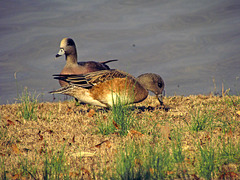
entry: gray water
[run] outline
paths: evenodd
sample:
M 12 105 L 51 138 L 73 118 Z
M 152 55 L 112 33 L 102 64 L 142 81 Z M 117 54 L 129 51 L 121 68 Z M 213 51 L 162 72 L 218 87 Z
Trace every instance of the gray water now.
M 99 0 L 95 1 L 83 0 L 43 0 L 39 1 L 21 0 L 21 3 L 13 0 L 2 0 L 0 10 L 0 94 L 0 104 L 13 103 L 26 86 L 29 91 L 38 94 L 43 94 L 39 97 L 39 101 L 53 101 L 52 96 L 47 92 L 59 88 L 58 82 L 52 78 L 52 74 L 59 73 L 65 64 L 64 56 L 55 60 L 55 56 L 58 51 L 60 42 L 63 37 L 69 37 L 73 38 L 77 46 L 79 61 L 93 60 L 100 61 L 108 59 L 116 59 L 120 61 L 109 64 L 113 68 L 124 70 L 136 76 L 146 72 L 159 73 L 166 83 L 166 96 L 176 95 L 207 94 L 211 92 L 221 92 L 223 82 L 225 89 L 230 88 L 230 94 L 239 94 L 240 90 L 240 4 L 240 0 L 178 0 L 174 1 L 164 0 Z M 57 99 L 64 98 L 60 94 Z M 13 77 L 16 72 L 16 79 Z

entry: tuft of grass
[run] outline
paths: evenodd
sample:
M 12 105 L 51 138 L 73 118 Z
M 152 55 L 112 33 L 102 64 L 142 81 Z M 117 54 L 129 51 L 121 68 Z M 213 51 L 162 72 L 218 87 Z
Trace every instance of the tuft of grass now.
M 172 171 L 174 167 L 173 159 L 170 153 L 165 145 L 163 146 L 147 144 L 143 147 L 140 143 L 133 141 L 129 143 L 126 143 L 124 147 L 119 148 L 119 152 L 116 159 L 116 173 L 114 170 L 110 179 L 161 179 L 170 178 L 172 175 Z
M 200 150 L 199 161 L 198 172 L 200 176 L 206 179 L 212 179 L 214 177 L 215 173 L 215 152 L 213 148 L 214 147 L 208 146 L 201 147 L 199 144 L 199 152 Z
M 175 163 L 181 163 L 183 162 L 185 157 L 183 153 L 182 148 L 181 135 L 178 131 L 174 131 L 172 134 L 172 136 L 171 136 L 173 140 L 172 141 L 172 151 L 173 157 L 175 161 Z
M 133 113 L 131 109 L 133 105 L 129 105 L 129 98 L 133 103 L 134 97 L 134 87 L 133 87 L 129 89 L 127 87 L 127 82 L 126 80 L 125 89 L 123 92 L 119 91 L 120 92 L 119 94 L 117 93 L 112 92 L 112 105 L 113 103 L 112 110 L 112 118 L 114 125 L 118 131 L 118 133 L 122 136 L 126 136 L 133 125 L 134 122 Z M 131 95 L 132 93 L 132 97 L 127 97 L 130 95 Z
M 197 132 L 205 130 L 208 126 L 210 123 L 211 125 L 213 121 L 213 117 L 210 111 L 207 112 L 203 111 L 202 111 L 199 109 L 197 110 L 193 113 L 191 115 L 191 125 L 190 129 Z
M 132 179 L 136 178 L 136 174 L 137 174 L 134 169 L 135 163 L 136 158 L 137 160 L 138 151 L 139 150 L 135 148 L 135 144 L 134 143 L 130 143 L 132 144 L 125 145 L 125 149 L 123 146 L 122 149 L 117 157 L 117 161 L 116 172 L 117 172 L 116 176 L 120 177 L 120 179 Z M 113 177 L 112 179 L 114 179 Z
M 234 123 L 235 124 L 232 119 L 233 118 L 222 117 L 220 118 L 218 118 L 217 121 L 219 124 L 218 126 L 221 128 L 222 133 L 226 134 L 232 131 L 234 131 L 234 129 L 238 126 L 234 127 Z
M 172 141 L 171 143 L 172 157 L 174 165 L 174 166 L 176 169 L 176 176 L 182 179 L 189 179 L 189 176 L 188 171 L 185 165 L 185 156 L 186 156 L 184 152 L 183 151 L 182 135 L 180 131 L 181 130 L 175 129 L 177 130 L 173 130 L 173 132 L 171 134 Z M 181 127 L 180 129 L 182 129 Z
M 61 150 L 54 153 L 53 154 L 53 149 L 48 153 L 46 149 L 44 151 L 46 152 L 42 155 L 45 156 L 45 160 L 42 156 L 42 160 L 32 159 L 33 162 L 30 162 L 28 158 L 20 156 L 20 155 L 16 157 L 17 166 L 13 165 L 10 170 L 10 168 L 6 169 L 5 158 L 3 157 L 0 158 L 0 175 L 1 179 L 17 179 L 45 179 L 49 180 L 62 179 L 70 179 L 70 167 L 67 163 L 66 156 L 65 158 L 64 152 L 65 146 L 63 146 Z M 38 166 L 39 162 L 41 165 L 41 162 L 43 162 L 43 166 Z
M 149 146 L 147 153 L 148 153 L 149 159 L 146 159 L 145 173 L 145 177 L 151 177 L 151 179 L 160 179 L 171 178 L 171 172 L 173 172 L 174 166 L 172 155 L 170 153 L 167 149 L 168 148 L 164 145 L 163 147 L 159 146 L 154 146 L 156 147 Z
M 45 158 L 43 172 L 43 179 L 70 179 L 69 175 L 70 169 L 71 168 L 67 165 L 66 164 L 66 159 L 64 153 L 64 151 L 65 145 L 59 152 L 53 153 L 48 154 L 46 151 Z
M 133 117 L 132 106 L 128 104 L 125 98 L 121 98 L 121 96 L 120 95 L 116 95 L 114 98 L 112 93 L 112 97 L 113 105 L 111 109 L 112 110 L 111 113 L 110 117 L 107 121 L 103 118 L 98 118 L 101 120 L 97 120 L 97 125 L 100 133 L 104 135 L 112 134 L 112 133 L 116 132 L 121 136 L 126 136 L 131 128 L 133 127 L 135 121 Z
M 135 121 L 131 114 L 133 114 L 131 109 L 129 106 L 118 103 L 119 104 L 115 104 L 112 108 L 112 111 L 108 119 L 105 118 L 107 117 L 99 117 L 96 121 L 97 126 L 100 133 L 104 135 L 108 135 L 116 132 L 121 136 L 125 136 L 127 135 L 129 130 L 133 127 Z
M 4 154 L 12 151 L 10 147 L 11 145 L 16 143 L 18 140 L 18 138 L 14 135 L 10 135 L 11 133 L 7 124 L 1 119 L 0 120 L 1 125 L 2 123 L 2 127 L 0 124 L 0 146 L 1 144 L 0 149 L 0 159 L 1 157 L 1 156 L 5 156 Z M 0 170 L 1 172 L 1 168 Z
M 105 116 L 101 117 L 98 114 L 98 119 L 96 119 L 97 129 L 98 127 L 99 132 L 103 135 L 108 135 L 114 133 L 116 129 L 113 124 L 112 119 L 107 119 Z
M 220 155 L 219 155 L 221 163 L 222 164 L 236 163 L 240 163 L 240 141 L 239 141 L 234 144 L 232 139 L 227 139 L 227 144 L 224 140 L 222 144 L 223 147 L 218 151 L 220 151 Z
M 38 179 L 36 178 L 37 172 L 37 167 L 32 165 L 29 163 L 27 158 L 24 158 L 26 159 L 20 161 L 20 166 L 19 171 L 21 172 L 17 174 L 21 175 L 21 177 L 25 177 L 29 179 L 30 179 L 31 176 L 31 179 Z
M 22 117 L 26 120 L 37 120 L 37 102 L 38 104 L 37 95 L 36 97 L 34 93 L 33 96 L 28 90 L 26 87 L 22 93 L 22 95 L 18 98 L 21 104 L 20 105 L 19 110 L 21 114 Z
M 7 179 L 7 174 L 6 167 L 5 163 L 4 158 L 0 158 L 0 178 L 4 180 Z
M 112 120 L 114 124 L 115 122 L 115 127 L 118 131 L 118 133 L 122 136 L 126 136 L 133 125 L 134 121 L 134 119 L 132 115 L 133 114 L 131 108 L 131 106 L 125 105 L 121 103 L 120 99 L 119 99 L 116 104 L 113 105 L 112 110 Z

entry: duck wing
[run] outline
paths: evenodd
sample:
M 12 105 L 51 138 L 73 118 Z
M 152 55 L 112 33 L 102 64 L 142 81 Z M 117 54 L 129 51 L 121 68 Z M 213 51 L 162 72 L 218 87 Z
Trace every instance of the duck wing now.
M 73 75 L 74 74 L 68 75 L 63 75 L 57 74 L 53 75 L 54 77 L 54 79 L 62 80 L 70 84 L 72 84 L 85 88 L 89 88 L 93 87 L 93 86 L 104 82 L 110 80 L 117 78 L 125 78 L 127 77 L 135 79 L 134 77 L 127 73 L 122 71 L 111 69 L 113 70 L 107 70 L 97 71 L 85 74 L 81 74 Z

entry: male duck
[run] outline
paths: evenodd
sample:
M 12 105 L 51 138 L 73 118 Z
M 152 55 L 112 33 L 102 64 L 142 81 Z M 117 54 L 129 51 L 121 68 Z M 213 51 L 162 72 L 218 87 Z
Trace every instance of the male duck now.
M 91 72 L 102 70 L 107 70 L 111 68 L 105 64 L 113 61 L 117 61 L 116 59 L 114 60 L 109 60 L 101 62 L 90 61 L 84 62 L 77 62 L 77 53 L 76 46 L 74 42 L 71 38 L 63 38 L 60 44 L 60 49 L 57 55 L 56 54 L 56 58 L 61 56 L 65 54 L 66 62 L 66 64 L 62 70 L 60 74 L 62 75 L 71 74 L 85 74 Z M 59 82 L 62 87 L 68 85 L 68 83 L 60 80 Z

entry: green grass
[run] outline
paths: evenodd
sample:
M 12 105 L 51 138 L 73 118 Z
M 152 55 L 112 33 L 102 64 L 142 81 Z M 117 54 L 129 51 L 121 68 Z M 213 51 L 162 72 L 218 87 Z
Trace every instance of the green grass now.
M 238 142 L 234 144 L 232 139 L 230 138 L 226 139 L 228 140 L 222 142 L 222 148 L 219 149 L 219 156 L 221 164 L 238 163 L 240 163 L 240 140 L 238 140 Z
M 97 120 L 96 118 L 96 123 L 99 133 L 101 133 L 103 135 L 108 135 L 113 133 L 116 131 L 116 127 L 113 124 L 113 123 L 112 119 L 109 119 L 104 116 L 101 116 L 99 114 Z
M 43 172 L 43 177 L 45 180 L 50 179 L 48 180 L 63 179 L 70 179 L 69 174 L 70 171 L 68 170 L 70 169 L 68 165 L 66 165 L 66 158 L 64 154 L 64 148 L 66 147 L 63 147 L 59 152 L 53 153 L 45 153 L 45 158 Z
M 111 179 L 160 179 L 181 177 L 182 178 L 186 178 L 189 176 L 187 172 L 183 171 L 185 170 L 184 162 L 185 156 L 182 149 L 182 140 L 181 133 L 176 130 L 171 135 L 172 141 L 169 145 L 166 140 L 162 139 L 163 143 L 153 143 L 151 138 L 149 141 L 145 141 L 144 146 L 141 141 L 135 141 L 135 140 L 127 142 L 124 146 L 119 148 L 119 152 L 116 159 L 116 171 L 118 172 L 113 174 Z
M 70 175 L 69 165 L 67 165 L 66 158 L 64 154 L 64 148 L 63 146 L 60 150 L 53 153 L 53 150 L 52 150 L 48 152 L 46 148 L 44 151 L 46 152 L 43 155 L 43 160 L 42 158 L 40 162 L 38 162 L 39 160 L 34 159 L 36 160 L 31 159 L 31 163 L 27 157 L 23 157 L 20 155 L 16 157 L 17 164 L 13 165 L 7 169 L 6 168 L 5 162 L 6 158 L 4 157 L 0 157 L 0 175 L 1 179 L 33 179 L 44 179 L 48 180 L 63 179 L 70 179 L 69 175 Z M 43 167 L 39 169 L 39 163 L 41 164 L 42 160 L 43 162 Z M 11 172 L 10 174 L 8 173 Z
M 97 126 L 100 133 L 104 135 L 108 135 L 113 133 L 117 133 L 121 136 L 126 136 L 131 128 L 133 127 L 135 121 L 133 117 L 132 116 L 132 111 L 129 106 L 124 105 L 120 104 L 116 104 L 118 105 L 114 105 L 112 108 L 111 114 L 108 119 L 104 118 L 105 117 L 98 116 L 98 118 L 96 121 Z
M 104 135 L 108 135 L 116 132 L 117 133 L 121 136 L 126 136 L 131 128 L 132 128 L 135 122 L 135 120 L 133 117 L 133 115 L 132 106 L 127 104 L 126 106 L 126 100 L 122 99 L 118 96 L 117 95 L 116 99 L 112 98 L 113 100 L 113 105 L 111 109 L 111 113 L 110 117 L 106 120 L 106 119 L 100 117 L 96 122 L 100 133 Z
M 171 144 L 172 149 L 172 153 L 175 163 L 181 163 L 183 162 L 185 157 L 182 150 L 182 146 L 181 135 L 179 131 L 178 130 L 174 130 L 176 131 L 172 132 L 171 136 L 172 140 L 172 146 Z
M 221 132 L 225 135 L 233 130 L 236 123 L 233 119 L 229 120 L 226 115 L 225 119 L 218 111 L 218 103 L 207 104 L 190 112 L 191 121 L 188 124 L 188 128 L 183 128 L 179 125 L 176 129 L 171 132 L 171 143 L 151 146 L 150 144 L 144 145 L 144 149 L 141 145 L 133 142 L 126 144 L 122 147 L 121 147 L 116 159 L 116 165 L 117 173 L 111 174 L 111 179 L 162 179 L 175 178 L 188 179 L 192 177 L 201 177 L 205 179 L 213 179 L 220 175 L 221 175 L 221 166 L 231 163 L 238 164 L 240 163 L 240 149 L 239 142 L 236 144 L 229 142 L 226 145 L 225 141 L 220 142 L 216 141 L 215 137 L 212 135 L 216 128 L 221 128 Z M 183 149 L 183 142 L 182 135 L 186 133 L 187 130 L 191 130 L 196 138 L 200 138 L 200 134 L 206 131 L 210 136 L 210 142 L 202 145 L 195 143 L 199 150 L 191 154 L 187 154 Z M 161 139 L 166 142 L 158 132 L 153 129 L 151 131 L 152 141 Z M 113 109 L 114 119 L 120 119 L 120 123 L 126 116 L 116 116 L 120 113 L 127 114 L 120 109 L 115 112 Z M 233 100 L 224 101 L 226 105 L 236 106 L 238 102 L 233 102 Z M 186 158 L 190 158 L 191 163 L 186 162 Z M 140 119 L 135 119 L 135 121 L 140 121 Z M 170 121 L 166 118 L 166 122 Z M 221 121 L 218 120 L 221 116 Z
M 132 127 L 134 122 L 134 118 L 132 116 L 132 111 L 130 106 L 124 105 L 120 103 L 122 102 L 119 102 L 113 106 L 112 109 L 112 122 L 113 120 L 116 124 L 118 128 L 117 131 L 120 135 L 121 136 L 125 136 L 129 133 L 128 132 Z
M 125 147 L 122 147 L 118 156 L 117 157 L 117 165 L 116 169 L 117 173 L 116 176 L 120 177 L 120 179 L 132 179 L 136 178 L 136 177 L 138 173 L 137 171 L 136 173 L 134 169 L 135 165 L 135 160 L 137 160 L 138 153 L 138 149 L 136 149 L 134 144 L 126 144 Z
M 199 150 L 200 155 L 198 156 L 199 160 L 198 172 L 200 176 L 206 179 L 212 179 L 214 177 L 215 173 L 215 161 L 216 157 L 214 148 L 210 146 L 206 147 L 208 146 L 201 147 L 199 144 Z
M 133 96 L 130 101 L 133 101 L 134 97 L 134 86 L 133 89 L 127 90 L 127 85 L 126 83 L 125 86 L 125 91 L 119 94 L 115 93 L 115 96 L 113 92 L 112 95 L 112 105 L 113 103 L 112 110 L 112 115 L 111 113 L 113 123 L 115 123 L 115 127 L 116 127 L 118 132 L 120 135 L 121 136 L 125 136 L 127 135 L 129 130 L 132 128 L 134 121 L 132 107 L 133 106 L 129 105 L 129 101 L 128 97 L 124 96 L 127 94 L 133 94 Z M 127 81 L 125 82 L 127 83 Z
M 38 102 L 37 97 L 34 93 L 33 95 L 29 92 L 27 88 L 25 88 L 21 96 L 17 99 L 19 100 L 21 105 L 20 104 L 19 110 L 22 117 L 26 120 L 37 120 L 37 104 Z
M 196 132 L 205 130 L 206 129 L 210 127 L 212 127 L 208 125 L 212 124 L 214 118 L 211 110 L 207 110 L 199 109 L 196 110 L 191 115 L 191 124 L 190 128 L 191 130 Z
M 0 158 L 0 178 L 3 180 L 7 179 L 7 173 L 6 169 L 5 160 L 4 158 Z
M 38 167 L 36 166 L 34 166 L 29 163 L 27 158 L 23 158 L 25 159 L 20 160 L 19 170 L 18 174 L 22 177 L 25 177 L 31 179 L 29 178 L 33 179 L 37 179 L 36 177 L 38 169 Z
M 173 177 L 172 173 L 174 169 L 174 157 L 169 151 L 168 147 L 159 145 L 146 144 L 143 146 L 138 142 L 131 141 L 131 142 L 126 143 L 123 147 L 119 148 L 119 152 L 116 159 L 116 172 L 112 174 L 110 179 L 123 179 L 121 180 L 130 179 L 160 179 L 171 178 Z

